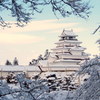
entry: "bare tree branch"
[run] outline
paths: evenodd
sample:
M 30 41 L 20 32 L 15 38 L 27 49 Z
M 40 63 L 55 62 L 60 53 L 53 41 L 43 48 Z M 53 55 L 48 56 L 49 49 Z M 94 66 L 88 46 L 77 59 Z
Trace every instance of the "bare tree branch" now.
M 63 17 L 67 17 L 73 14 L 73 15 L 78 16 L 82 18 L 86 18 L 89 17 L 90 9 L 91 7 L 89 6 L 89 2 L 83 2 L 83 0 L 1 0 L 0 3 L 0 11 L 5 12 L 6 9 L 9 13 L 10 14 L 13 16 L 11 17 L 16 19 L 16 24 L 21 27 L 22 27 L 26 24 L 31 20 L 35 13 L 42 13 L 43 7 L 49 5 L 50 5 L 52 10 L 54 13 L 54 15 L 58 16 L 60 13 Z M 1 17 L 3 21 L 0 20 L 1 23 L 0 24 L 2 27 L 6 27 L 5 23 L 6 24 L 7 24 L 2 17 L 2 15 L 0 15 L 0 19 Z
M 99 24 L 98 29 L 97 27 L 93 33 L 94 34 L 100 29 L 100 25 Z

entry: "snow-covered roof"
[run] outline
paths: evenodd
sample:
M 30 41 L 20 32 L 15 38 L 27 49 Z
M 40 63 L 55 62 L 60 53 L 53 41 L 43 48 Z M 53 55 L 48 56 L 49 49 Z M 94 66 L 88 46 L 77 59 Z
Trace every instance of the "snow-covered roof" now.
M 65 49 L 68 50 L 66 49 L 77 50 L 85 50 L 87 48 L 81 47 L 73 46 L 75 47 L 57 47 L 53 48 L 53 50 L 58 49 L 56 50 L 61 49 Z M 52 49 L 51 48 L 51 50 L 52 50 Z
M 75 34 L 72 29 L 70 30 L 66 30 L 64 29 L 60 37 L 65 36 L 78 36 L 76 35 Z
M 59 41 L 54 44 L 66 44 L 70 43 L 77 44 L 81 44 L 83 42 L 79 41 L 67 40 L 63 40 L 65 41 Z
M 75 51 L 79 50 L 78 51 L 87 49 L 83 47 L 79 47 L 75 46 L 76 47 L 71 47 L 72 50 L 77 50 Z
M 17 66 L 7 65 L 1 65 L 0 67 L 0 71 L 5 71 L 10 72 L 8 71 L 17 72 L 17 71 L 19 72 L 22 71 L 20 72 L 29 71 L 40 71 L 38 67 L 36 66 L 19 66 L 21 65 Z

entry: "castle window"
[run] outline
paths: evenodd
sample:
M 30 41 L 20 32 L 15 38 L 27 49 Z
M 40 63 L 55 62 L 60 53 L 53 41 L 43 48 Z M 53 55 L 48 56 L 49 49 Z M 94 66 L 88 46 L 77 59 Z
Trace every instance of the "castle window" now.
M 73 40 L 73 37 L 71 36 L 70 35 L 69 40 Z

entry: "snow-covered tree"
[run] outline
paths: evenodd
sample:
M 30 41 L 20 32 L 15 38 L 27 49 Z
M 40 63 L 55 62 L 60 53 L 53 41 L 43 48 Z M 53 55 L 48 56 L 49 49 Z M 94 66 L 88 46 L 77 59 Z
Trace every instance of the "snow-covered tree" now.
M 52 12 L 54 12 L 55 15 L 59 15 L 59 14 L 63 16 L 64 17 L 72 15 L 78 16 L 83 18 L 87 18 L 89 16 L 90 10 L 89 2 L 84 2 L 84 0 L 0 0 L 0 25 L 3 27 L 5 27 L 10 24 L 8 23 L 6 23 L 4 17 L 3 15 L 2 17 L 2 12 L 6 14 L 7 12 L 10 16 L 11 14 L 11 17 L 15 18 L 16 22 L 17 25 L 22 26 L 26 23 L 26 24 L 31 20 L 33 15 L 36 13 L 41 13 L 44 7 L 44 6 L 48 6 L 48 4 L 51 8 Z
M 13 62 L 13 65 L 18 65 L 18 61 L 16 57 L 15 58 Z
M 37 60 L 37 61 L 42 60 L 43 60 L 43 58 L 41 54 L 40 54 Z
M 50 54 L 51 53 L 47 50 L 49 49 L 46 49 L 43 59 L 46 60 L 47 60 Z
M 12 65 L 10 61 L 8 59 L 5 64 L 6 65 Z
M 90 76 L 87 80 L 87 81 L 83 83 L 85 84 L 83 84 L 76 90 L 74 100 L 100 100 L 100 57 L 96 56 L 98 57 L 92 59 L 89 61 L 87 61 L 84 63 L 83 64 L 81 67 L 80 71 L 79 72 L 80 75 L 85 74 L 91 75 Z

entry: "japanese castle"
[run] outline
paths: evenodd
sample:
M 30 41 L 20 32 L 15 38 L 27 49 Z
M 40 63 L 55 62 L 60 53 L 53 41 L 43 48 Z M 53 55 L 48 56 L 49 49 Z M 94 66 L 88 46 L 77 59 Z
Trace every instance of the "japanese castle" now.
M 77 36 L 79 35 L 74 35 L 76 34 L 72 31 L 74 30 L 63 30 L 63 31 L 59 37 L 59 41 L 55 43 L 56 45 L 56 47 L 52 49 L 51 48 L 52 52 L 50 52 L 50 54 L 47 61 L 46 60 L 47 64 L 46 62 L 44 66 L 43 63 L 43 61 L 40 61 L 41 64 L 43 69 L 48 68 L 48 70 L 53 71 L 75 71 L 79 69 L 81 63 L 84 61 L 89 59 L 88 54 L 87 55 L 84 51 L 86 48 L 80 46 L 80 44 L 83 42 L 78 41 Z
M 79 70 L 80 66 L 80 64 L 84 61 L 89 59 L 89 55 L 84 52 L 84 50 L 87 48 L 83 48 L 80 44 L 83 42 L 78 41 L 77 36 L 73 31 L 74 30 L 63 30 L 63 31 L 59 37 L 59 38 L 58 42 L 54 43 L 56 44 L 56 47 L 50 50 L 52 51 L 50 52 L 47 51 L 45 58 L 46 57 L 45 59 L 39 59 L 37 64 L 33 65 L 29 66 L 31 65 L 24 66 L 19 65 L 13 66 L 15 65 L 8 65 L 10 66 L 6 65 L 2 66 L 1 64 L 0 69 L 0 74 L 1 78 L 3 76 L 7 76 L 10 72 L 19 73 L 23 72 L 27 72 L 29 76 L 33 75 L 35 71 L 36 72 L 40 72 L 41 70 L 44 71 L 48 71 L 52 72 L 52 71 L 56 72 L 60 72 L 64 71 L 63 72 L 67 71 L 70 72 L 74 72 L 78 70 Z M 41 58 L 41 56 L 39 57 Z

